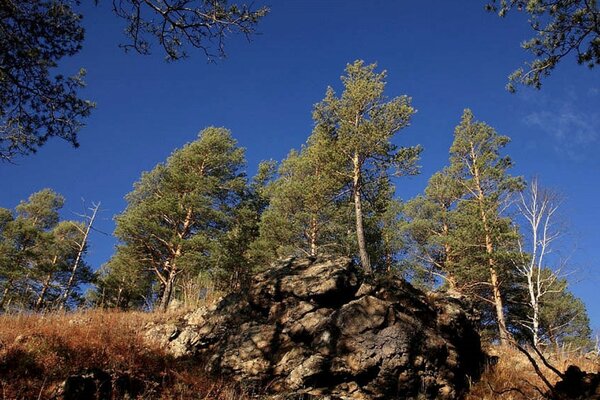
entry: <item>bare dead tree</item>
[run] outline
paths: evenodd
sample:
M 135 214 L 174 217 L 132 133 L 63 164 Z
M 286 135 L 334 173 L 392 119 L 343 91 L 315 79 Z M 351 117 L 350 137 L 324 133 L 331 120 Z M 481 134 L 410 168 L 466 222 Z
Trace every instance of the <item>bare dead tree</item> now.
M 560 269 L 552 270 L 546 267 L 547 257 L 552 251 L 552 244 L 560 237 L 562 232 L 556 226 L 554 222 L 560 203 L 559 197 L 551 191 L 541 188 L 537 179 L 533 179 L 527 191 L 520 193 L 520 200 L 517 204 L 518 209 L 527 222 L 526 235 L 529 239 L 529 249 L 525 249 L 523 241 L 519 238 L 520 260 L 516 266 L 519 273 L 526 279 L 531 313 L 528 320 L 522 323 L 532 334 L 534 348 L 540 344 L 540 305 L 543 297 L 550 293 L 560 291 L 557 287 L 557 282 L 560 277 Z
M 91 214 L 86 214 L 80 215 L 88 221 L 84 228 L 75 223 L 74 226 L 79 230 L 82 235 L 81 241 L 77 244 L 78 248 L 78 252 L 72 267 L 70 276 L 59 302 L 59 310 L 64 310 L 74 283 L 77 271 L 87 244 L 88 237 L 100 207 L 101 202 L 95 203 L 93 202 L 89 210 Z

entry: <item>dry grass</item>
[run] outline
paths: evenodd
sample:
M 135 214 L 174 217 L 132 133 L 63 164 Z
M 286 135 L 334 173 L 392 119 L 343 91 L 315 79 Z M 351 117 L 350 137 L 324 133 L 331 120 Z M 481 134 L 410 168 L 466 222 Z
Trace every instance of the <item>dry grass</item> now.
M 494 366 L 488 367 L 480 381 L 474 385 L 465 400 L 492 400 L 496 399 L 507 400 L 530 400 L 543 399 L 542 393 L 547 392 L 547 388 L 536 373 L 527 357 L 514 347 L 494 347 L 489 350 L 490 354 L 499 356 L 499 362 Z M 552 366 L 563 372 L 571 365 L 576 365 L 588 372 L 600 371 L 600 360 L 587 358 L 577 352 L 570 352 L 563 350 L 548 352 L 544 354 Z M 555 384 L 558 378 L 553 372 L 543 366 L 537 357 L 534 357 L 543 373 L 550 383 Z
M 73 314 L 11 315 L 0 316 L 0 399 L 51 399 L 56 397 L 64 380 L 70 375 L 94 368 L 118 374 L 127 374 L 142 380 L 145 384 L 145 392 L 139 397 L 146 399 L 187 399 L 242 400 L 252 398 L 236 385 L 206 376 L 199 365 L 189 360 L 174 360 L 158 348 L 150 345 L 141 338 L 146 323 L 176 318 L 176 314 L 162 314 L 92 310 Z M 512 348 L 492 348 L 491 353 L 500 356 L 498 364 L 486 370 L 480 382 L 474 384 L 466 400 L 485 400 L 500 399 L 505 400 L 540 399 L 541 395 L 536 388 L 545 391 L 545 387 L 524 355 Z M 549 361 L 560 370 L 564 371 L 569 365 L 574 364 L 589 372 L 599 371 L 600 364 L 595 360 L 564 352 L 558 352 L 548 356 Z M 558 377 L 542 367 L 553 384 Z
M 190 361 L 176 361 L 159 349 L 148 345 L 141 337 L 144 326 L 148 323 L 175 316 L 170 315 L 135 312 L 119 312 L 94 310 L 72 314 L 18 315 L 5 315 L 0 317 L 0 399 L 53 399 L 59 391 L 63 381 L 70 375 L 80 373 L 87 369 L 98 368 L 108 372 L 133 376 L 145 382 L 145 391 L 142 398 L 182 399 L 186 398 L 203 399 L 238 400 L 243 399 L 243 394 L 234 385 L 205 377 L 199 366 Z

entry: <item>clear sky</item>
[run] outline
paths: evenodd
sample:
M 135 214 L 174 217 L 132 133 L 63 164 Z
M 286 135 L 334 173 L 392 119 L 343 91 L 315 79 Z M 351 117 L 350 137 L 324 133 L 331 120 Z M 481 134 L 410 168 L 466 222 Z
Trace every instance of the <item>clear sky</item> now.
M 517 15 L 503 20 L 483 10 L 484 1 L 428 1 L 288 0 L 269 3 L 272 10 L 259 27 L 261 34 L 248 43 L 243 36 L 230 37 L 227 45 L 228 59 L 210 65 L 200 53 L 193 53 L 191 59 L 167 64 L 158 50 L 151 57 L 125 53 L 117 46 L 122 40 L 123 22 L 111 14 L 109 1 L 101 1 L 99 6 L 83 5 L 86 39 L 82 53 L 64 62 L 61 68 L 72 74 L 82 66 L 88 71 L 85 95 L 99 105 L 80 134 L 81 147 L 75 150 L 61 140 L 52 140 L 35 155 L 16 160 L 18 165 L 0 164 L 0 206 L 12 208 L 34 191 L 49 187 L 66 196 L 65 219 L 82 210 L 82 200 L 102 202 L 102 212 L 96 228 L 109 234 L 115 229 L 111 218 L 125 208 L 124 196 L 143 172 L 166 158 L 173 150 L 194 139 L 201 129 L 211 125 L 228 127 L 247 152 L 249 175 L 261 159 L 283 159 L 290 149 L 303 143 L 312 129 L 311 107 L 323 97 L 328 84 L 338 88 L 345 64 L 361 58 L 388 70 L 388 96 L 408 94 L 418 110 L 410 126 L 399 134 L 398 144 L 423 144 L 422 175 L 396 181 L 399 196 L 407 200 L 423 190 L 430 175 L 446 164 L 453 131 L 464 108 L 470 107 L 477 117 L 513 139 L 507 150 L 515 163 L 514 174 L 539 177 L 542 184 L 560 191 L 565 199 L 561 212 L 569 230 L 561 251 L 576 272 L 570 276 L 573 291 L 585 301 L 595 329 L 600 328 L 600 134 L 600 72 L 577 66 L 572 58 L 562 63 L 540 91 L 522 89 L 517 95 L 505 92 L 506 77 L 528 57 L 518 46 L 530 33 L 524 19 Z M 111 236 L 93 232 L 88 260 L 96 268 L 110 257 L 115 242 Z

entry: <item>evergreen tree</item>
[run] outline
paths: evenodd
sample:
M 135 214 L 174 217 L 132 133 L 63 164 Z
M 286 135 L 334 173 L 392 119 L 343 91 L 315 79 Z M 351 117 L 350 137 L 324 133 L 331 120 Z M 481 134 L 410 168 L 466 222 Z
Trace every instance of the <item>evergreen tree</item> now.
M 337 172 L 350 182 L 351 193 L 355 211 L 356 237 L 361 264 L 369 273 L 372 269 L 368 253 L 364 220 L 363 200 L 366 188 L 374 180 L 391 173 L 392 169 L 395 174 L 417 173 L 415 165 L 421 147 L 400 148 L 390 141 L 398 131 L 407 126 L 414 111 L 407 96 L 403 96 L 388 100 L 384 95 L 386 71 L 375 73 L 376 64 L 364 65 L 364 61 L 357 61 L 346 66 L 346 75 L 341 78 L 345 89 L 338 98 L 332 88 L 328 88 L 325 99 L 315 107 L 314 118 L 316 125 L 327 132 L 334 142 L 335 151 L 344 159 L 344 163 L 339 163 Z
M 532 61 L 527 63 L 525 68 L 520 68 L 510 75 L 507 87 L 509 91 L 514 92 L 516 83 L 540 88 L 542 79 L 550 75 L 559 62 L 570 54 L 575 54 L 577 63 L 592 68 L 600 64 L 600 8 L 597 0 L 489 0 L 486 8 L 491 11 L 497 12 L 499 16 L 504 17 L 514 10 L 526 13 L 528 21 L 535 35 L 521 44 L 522 48 L 531 53 L 535 57 Z
M 10 269 L 4 279 L 6 283 L 4 289 L 5 296 L 0 301 L 0 305 L 7 307 L 9 303 L 14 307 L 26 309 L 32 307 L 35 301 L 35 288 L 39 274 L 39 269 L 44 262 L 43 257 L 43 250 L 48 248 L 47 241 L 51 239 L 51 231 L 59 222 L 59 211 L 64 203 L 64 198 L 50 189 L 45 189 L 31 195 L 27 201 L 21 201 L 15 210 L 15 219 L 8 224 L 4 232 L 4 240 L 11 248 L 12 257 Z
M 130 248 L 126 246 L 118 246 L 116 252 L 106 264 L 102 265 L 96 272 L 94 282 L 96 287 L 87 293 L 87 300 L 92 306 L 104 308 L 139 309 L 152 303 L 153 295 L 154 272 L 150 268 L 145 268 L 145 264 L 137 260 L 136 255 L 129 252 Z
M 260 238 L 253 247 L 256 254 L 262 254 L 263 261 L 271 261 L 275 258 L 295 254 L 303 254 L 315 256 L 321 253 L 336 254 L 345 252 L 347 231 L 347 227 L 343 220 L 341 205 L 344 195 L 348 193 L 343 176 L 336 174 L 336 169 L 342 160 L 333 150 L 333 142 L 324 127 L 317 127 L 300 151 L 292 151 L 279 167 L 277 179 L 267 187 L 266 192 L 270 202 L 262 217 L 260 225 Z
M 37 311 L 47 306 L 51 306 L 60 298 L 69 279 L 69 273 L 77 257 L 78 251 L 78 244 L 81 239 L 80 224 L 73 221 L 61 221 L 50 231 L 39 236 L 35 251 L 36 262 L 32 269 L 32 277 L 35 283 L 36 298 L 33 307 Z M 78 284 L 90 282 L 92 275 L 90 268 L 83 262 L 73 280 Z M 72 301 L 78 299 L 77 292 L 71 292 Z
M 117 226 L 115 233 L 141 268 L 152 270 L 161 287 L 160 308 L 165 311 L 173 293 L 176 279 L 181 273 L 201 266 L 208 268 L 210 256 L 214 253 L 218 241 L 231 225 L 233 212 L 241 201 L 246 181 L 241 169 L 244 164 L 244 150 L 238 147 L 227 129 L 210 127 L 202 131 L 197 140 L 174 152 L 164 164 L 159 164 L 151 171 L 143 174 L 131 193 L 127 195 L 128 206 L 126 210 L 116 218 Z
M 77 244 L 81 236 L 81 224 L 74 221 L 59 221 L 59 211 L 64 203 L 64 198 L 50 189 L 45 189 L 31 195 L 27 201 L 22 201 L 16 208 L 14 213 L 3 208 L 0 214 L 0 282 L 2 289 L 0 308 L 8 308 L 9 304 L 14 308 L 39 310 L 43 308 L 54 306 L 57 299 L 64 291 L 69 281 L 74 289 L 66 300 L 79 300 L 79 285 L 90 282 L 91 274 L 89 267 L 81 260 L 79 271 L 70 279 L 70 272 L 79 252 Z M 79 258 L 85 255 L 84 248 Z
M 375 271 L 389 273 L 400 273 L 406 276 L 405 264 L 401 263 L 401 257 L 406 247 L 403 232 L 406 222 L 402 214 L 403 203 L 394 197 L 395 188 L 387 176 L 383 176 L 365 187 L 363 194 L 366 201 L 363 208 L 365 219 L 365 232 L 368 252 L 372 267 Z
M 257 267 L 260 267 L 261 260 L 254 251 L 253 247 L 259 236 L 259 224 L 263 213 L 269 204 L 265 188 L 274 176 L 276 164 L 272 161 L 260 163 L 256 174 L 244 192 L 242 200 L 233 211 L 231 224 L 228 230 L 220 239 L 211 260 L 214 270 L 213 275 L 216 281 L 217 285 L 230 291 L 239 290 L 247 286 L 250 277 Z
M 446 169 L 431 176 L 423 195 L 409 201 L 404 208 L 404 214 L 409 222 L 406 226 L 407 235 L 412 244 L 409 259 L 415 265 L 424 273 L 442 280 L 447 287 L 452 290 L 457 290 L 456 261 L 460 256 L 457 252 L 457 247 L 452 243 L 456 225 L 455 211 L 457 202 L 462 197 L 462 189 L 454 181 Z M 436 280 L 430 278 L 430 282 Z
M 540 336 L 542 341 L 558 346 L 564 345 L 574 347 L 574 349 L 587 349 L 592 345 L 590 323 L 586 308 L 583 302 L 569 291 L 567 280 L 563 278 L 555 281 L 546 295 L 541 299 L 540 310 Z M 554 272 L 546 269 L 542 272 L 546 277 Z
M 523 183 L 521 179 L 509 175 L 508 170 L 512 164 L 510 158 L 501 156 L 500 151 L 509 141 L 509 137 L 498 135 L 494 129 L 485 123 L 475 121 L 471 110 L 465 110 L 460 123 L 455 129 L 454 140 L 450 150 L 450 165 L 448 172 L 463 194 L 457 205 L 457 212 L 459 217 L 456 243 L 463 244 L 458 250 L 462 255 L 461 263 L 457 268 L 469 281 L 478 285 L 484 284 L 490 292 L 480 297 L 494 306 L 496 323 L 498 328 L 500 341 L 504 344 L 509 341 L 505 304 L 506 297 L 503 297 L 503 284 L 515 281 L 505 275 L 512 273 L 508 259 L 511 255 L 511 247 L 515 242 L 510 220 L 502 216 L 502 209 L 510 195 L 522 189 Z

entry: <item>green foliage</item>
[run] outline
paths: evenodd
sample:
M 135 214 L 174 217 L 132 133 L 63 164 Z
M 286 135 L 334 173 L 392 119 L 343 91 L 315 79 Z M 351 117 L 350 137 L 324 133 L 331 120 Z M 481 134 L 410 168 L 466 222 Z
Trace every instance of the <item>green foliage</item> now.
M 540 306 L 540 320 L 541 340 L 557 346 L 570 346 L 575 349 L 589 349 L 592 344 L 590 323 L 586 308 L 583 302 L 572 293 L 568 288 L 568 284 L 566 279 L 562 278 L 555 281 L 549 289 L 548 293 L 543 297 Z M 549 275 L 552 271 L 544 270 L 543 276 Z
M 400 231 L 404 222 L 401 216 L 401 203 L 393 198 L 395 189 L 391 182 L 391 176 L 417 173 L 416 162 L 420 147 L 403 148 L 393 143 L 392 139 L 399 130 L 407 126 L 414 111 L 407 96 L 387 100 L 384 94 L 386 72 L 375 73 L 375 65 L 365 65 L 361 60 L 348 65 L 342 80 L 345 90 L 338 98 L 332 89 L 328 88 L 325 99 L 314 107 L 315 127 L 305 146 L 299 151 L 292 151 L 280 166 L 277 179 L 267 187 L 270 203 L 261 220 L 259 240 L 253 244 L 253 251 L 268 262 L 278 257 L 297 255 L 342 254 L 352 256 L 359 254 L 364 269 L 392 270 L 400 267 L 400 253 L 404 245 Z
M 409 221 L 405 226 L 406 240 L 410 241 L 409 259 L 420 275 L 424 277 L 429 276 L 428 282 L 433 283 L 441 278 L 444 286 L 455 289 L 457 285 L 456 264 L 460 256 L 452 242 L 456 240 L 454 236 L 458 223 L 455 209 L 457 203 L 462 196 L 462 189 L 449 174 L 448 170 L 444 169 L 431 177 L 423 195 L 418 196 L 407 203 L 404 208 L 404 214 Z
M 202 131 L 197 140 L 174 152 L 164 164 L 157 165 L 152 171 L 144 173 L 132 192 L 126 196 L 128 203 L 127 209 L 116 218 L 117 227 L 115 233 L 140 268 L 152 270 L 161 287 L 161 307 L 166 308 L 170 300 L 177 276 L 184 272 L 188 273 L 199 268 L 209 268 L 211 259 L 219 249 L 220 241 L 234 223 L 234 216 L 243 199 L 246 180 L 241 170 L 244 165 L 244 149 L 238 148 L 228 129 L 210 127 Z
M 129 248 L 122 246 L 118 246 L 116 251 L 112 258 L 97 271 L 95 275 L 95 288 L 87 293 L 87 301 L 90 305 L 104 308 L 137 309 L 143 308 L 151 303 L 153 296 L 152 290 L 153 280 L 153 271 L 142 267 L 134 255 L 128 252 Z
M 530 25 L 536 35 L 522 43 L 522 48 L 533 54 L 535 58 L 527 64 L 525 68 L 520 68 L 510 75 L 507 90 L 514 92 L 516 83 L 530 86 L 540 89 L 543 78 L 547 78 L 562 59 L 572 53 L 576 53 L 576 59 L 578 63 L 592 68 L 600 63 L 600 11 L 597 0 L 493 0 L 486 6 L 490 10 L 496 12 L 502 17 L 514 9 L 527 13 Z
M 346 66 L 346 75 L 341 78 L 344 88 L 342 95 L 337 98 L 333 88 L 328 88 L 324 100 L 315 106 L 313 117 L 317 125 L 322 127 L 334 141 L 336 150 L 346 161 L 338 173 L 345 174 L 350 181 L 353 177 L 352 163 L 355 157 L 367 183 L 369 179 L 382 174 L 402 175 L 418 173 L 416 162 L 421 149 L 419 146 L 411 147 L 400 147 L 392 142 L 392 138 L 402 129 L 408 126 L 415 109 L 411 105 L 411 98 L 404 96 L 388 99 L 384 94 L 386 83 L 386 71 L 375 73 L 376 64 L 365 65 L 363 61 L 356 61 Z
M 57 305 L 58 299 L 64 294 L 83 239 L 83 224 L 75 221 L 59 221 L 59 211 L 65 202 L 63 197 L 48 188 L 31 195 L 28 200 L 20 203 L 14 213 L 6 209 L 0 210 L 0 283 L 2 290 L 0 301 L 0 308 L 25 309 L 34 309 L 51 308 Z M 81 260 L 72 283 L 75 290 L 70 291 L 67 301 L 77 304 L 80 300 L 79 286 L 91 281 L 92 275 L 89 267 Z M 86 250 L 85 245 L 83 249 L 84 255 Z
M 65 77 L 59 74 L 53 76 L 52 71 L 64 57 L 72 56 L 80 51 L 84 36 L 84 31 L 81 25 L 81 16 L 72 9 L 73 1 L 27 0 L 0 2 L 0 160 L 11 160 L 16 154 L 28 154 L 34 152 L 50 137 L 59 137 L 78 147 L 77 134 L 83 124 L 82 120 L 89 115 L 94 105 L 89 101 L 80 98 L 78 92 L 84 85 L 83 78 L 86 72 L 82 69 L 73 77 Z
M 51 137 L 62 138 L 74 146 L 78 146 L 77 134 L 95 106 L 93 102 L 81 98 L 79 92 L 84 86 L 85 69 L 81 69 L 71 77 L 51 73 L 65 57 L 73 56 L 81 50 L 84 38 L 84 29 L 81 23 L 82 17 L 74 9 L 81 4 L 79 0 L 20 0 L 0 2 L 0 160 L 10 161 L 17 155 L 25 155 L 33 153 Z M 113 13 L 127 23 L 125 31 L 128 42 L 121 46 L 127 50 L 131 48 L 141 54 L 149 54 L 152 41 L 158 42 L 168 60 L 176 60 L 187 56 L 187 49 L 200 49 L 209 60 L 225 56 L 224 45 L 226 37 L 233 33 L 241 33 L 249 38 L 255 33 L 256 26 L 269 11 L 267 7 L 253 9 L 252 5 L 240 4 L 230 4 L 225 0 L 204 1 L 196 0 L 181 0 L 174 2 L 167 2 L 148 0 L 121 0 L 113 2 Z
M 308 140 L 308 144 L 298 152 L 293 150 L 278 168 L 278 178 L 265 188 L 269 201 L 269 206 L 263 214 L 260 226 L 260 240 L 253 246 L 255 251 L 265 263 L 275 258 L 298 254 L 316 255 L 322 253 L 334 254 L 343 252 L 347 227 L 343 222 L 343 213 L 340 209 L 344 194 L 345 180 L 335 173 L 337 164 L 344 161 L 333 151 L 332 141 L 323 128 L 317 127 Z
M 417 267 L 441 279 L 444 286 L 468 295 L 476 300 L 481 311 L 483 325 L 492 327 L 507 321 L 503 314 L 507 310 L 511 318 L 516 316 L 523 294 L 514 271 L 514 260 L 518 256 L 517 239 L 511 220 L 503 214 L 512 195 L 523 188 L 522 178 L 511 176 L 508 171 L 512 164 L 510 158 L 501 156 L 500 151 L 509 141 L 508 137 L 499 135 L 493 128 L 484 123 L 475 121 L 471 110 L 465 110 L 460 123 L 455 130 L 453 143 L 450 149 L 450 166 L 431 177 L 424 194 L 409 202 L 405 208 L 405 214 L 409 221 L 406 231 L 411 242 L 410 258 Z
M 239 290 L 246 287 L 251 275 L 264 261 L 260 252 L 254 249 L 258 248 L 255 244 L 259 236 L 259 224 L 261 216 L 268 205 L 267 186 L 274 176 L 276 165 L 273 161 L 259 163 L 258 172 L 244 192 L 241 201 L 233 211 L 232 216 L 232 221 L 227 231 L 219 240 L 211 259 L 211 265 L 213 266 L 212 277 L 218 288 L 228 291 Z
M 355 213 L 357 243 L 362 266 L 367 272 L 372 270 L 366 242 L 365 220 L 365 211 L 362 203 L 368 186 L 382 178 L 418 173 L 417 162 L 421 150 L 420 146 L 408 147 L 401 147 L 391 142 L 395 135 L 409 124 L 411 116 L 415 111 L 408 96 L 402 96 L 390 99 L 384 95 L 386 72 L 375 73 L 376 64 L 365 65 L 363 61 L 356 61 L 346 66 L 346 75 L 341 78 L 345 89 L 338 98 L 333 89 L 328 87 L 324 101 L 315 106 L 313 117 L 317 126 L 324 130 L 331 137 L 334 151 L 345 161 L 336 165 L 338 175 L 346 179 L 351 190 Z

